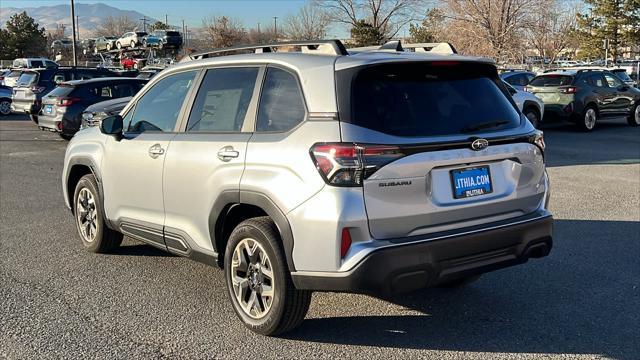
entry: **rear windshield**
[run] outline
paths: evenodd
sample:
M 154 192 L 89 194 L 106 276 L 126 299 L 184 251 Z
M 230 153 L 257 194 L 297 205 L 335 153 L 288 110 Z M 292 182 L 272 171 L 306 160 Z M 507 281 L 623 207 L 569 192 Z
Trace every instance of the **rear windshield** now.
M 531 81 L 529 85 L 534 86 L 545 87 L 562 86 L 571 84 L 573 80 L 573 76 L 561 75 L 551 74 L 553 75 L 542 75 L 535 78 Z
M 485 131 L 494 131 L 517 127 L 520 123 L 519 113 L 508 99 L 494 67 L 486 64 L 470 63 L 435 62 L 435 63 L 386 64 L 367 67 L 360 70 L 351 69 L 339 71 L 340 94 L 350 91 L 351 96 L 350 114 L 340 114 L 342 120 L 369 129 L 391 135 L 409 137 L 418 137 L 463 134 Z M 350 108 L 344 102 L 347 97 L 340 95 L 340 109 Z
M 179 36 L 180 34 L 179 32 L 175 31 L 167 31 L 166 34 L 168 36 Z
M 10 72 L 7 76 L 8 77 L 19 77 L 21 75 L 22 71 L 20 70 L 14 70 Z
M 20 76 L 17 81 L 17 85 L 18 87 L 25 86 L 29 86 L 34 84 L 37 83 L 38 79 L 38 73 L 36 72 L 23 72 Z
M 50 92 L 47 95 L 47 97 L 51 98 L 64 97 L 68 96 L 74 90 L 74 86 L 68 85 L 64 85 L 64 84 L 55 88 Z

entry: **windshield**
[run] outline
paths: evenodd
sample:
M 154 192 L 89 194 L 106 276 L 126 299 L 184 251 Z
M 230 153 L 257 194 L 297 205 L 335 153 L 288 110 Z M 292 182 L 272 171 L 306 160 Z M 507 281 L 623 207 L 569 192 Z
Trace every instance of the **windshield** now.
M 23 72 L 20 76 L 17 81 L 17 86 L 20 87 L 26 87 L 36 83 L 38 80 L 38 73 L 36 72 Z
M 619 78 L 624 81 L 632 81 L 632 80 L 629 76 L 625 71 L 614 71 L 613 73 Z
M 418 137 L 472 133 L 479 131 L 494 131 L 517 127 L 520 123 L 520 115 L 500 87 L 495 67 L 486 64 L 450 62 L 428 63 L 398 63 L 372 66 L 359 70 L 348 69 L 343 71 L 351 72 L 356 71 L 350 86 L 351 100 L 351 114 L 341 114 L 341 119 L 356 125 L 394 136 Z M 340 73 L 341 85 L 349 85 Z M 344 103 L 340 108 L 347 108 Z
M 545 75 L 539 76 L 535 78 L 531 81 L 529 85 L 533 86 L 546 87 L 559 86 L 570 85 L 573 80 L 572 76 L 552 74 L 553 75 Z

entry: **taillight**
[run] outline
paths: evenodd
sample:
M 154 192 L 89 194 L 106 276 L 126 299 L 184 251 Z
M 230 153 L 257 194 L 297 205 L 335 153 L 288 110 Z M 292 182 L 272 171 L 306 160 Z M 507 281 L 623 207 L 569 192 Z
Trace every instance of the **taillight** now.
M 366 179 L 383 166 L 404 156 L 404 154 L 398 146 L 345 143 L 324 143 L 314 145 L 310 151 L 312 159 L 323 178 L 328 184 L 336 186 L 362 186 L 363 180 Z
M 523 89 L 523 91 L 527 92 L 531 92 L 532 88 L 531 90 L 531 87 L 528 87 L 526 85 Z
M 40 93 L 46 89 L 45 87 L 36 86 L 32 86 L 31 89 L 32 92 L 37 94 Z
M 340 257 L 344 258 L 348 251 L 352 243 L 352 241 L 350 233 L 348 228 L 343 228 L 342 231 L 341 236 Z
M 532 140 L 533 144 L 537 146 L 540 150 L 543 155 L 546 147 L 546 144 L 544 140 L 543 132 L 541 131 L 536 131 L 536 132 L 533 136 Z
M 573 94 L 577 93 L 578 89 L 578 88 L 573 86 L 569 86 L 569 87 L 560 88 L 559 90 L 561 93 L 568 94 Z
M 69 106 L 81 100 L 82 99 L 76 98 L 56 98 L 57 102 L 57 105 L 60 106 L 64 107 Z

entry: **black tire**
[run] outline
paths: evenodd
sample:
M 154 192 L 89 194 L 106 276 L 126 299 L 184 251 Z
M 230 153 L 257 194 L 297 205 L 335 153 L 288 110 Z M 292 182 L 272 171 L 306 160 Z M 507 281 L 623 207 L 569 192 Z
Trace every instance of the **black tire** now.
M 96 253 L 107 253 L 112 251 L 118 247 L 121 243 L 123 238 L 122 234 L 107 227 L 103 212 L 102 201 L 95 178 L 91 173 L 82 177 L 77 184 L 74 192 L 73 203 L 73 212 L 77 230 L 84 248 L 89 251 Z M 94 205 L 92 210 L 95 211 L 95 237 L 90 241 L 86 238 L 81 229 L 81 212 L 79 215 L 78 211 L 80 192 L 86 189 L 93 196 L 93 200 Z M 90 206 L 87 203 L 87 208 Z
M 6 98 L 2 98 L 1 100 L 0 98 L 0 115 L 1 115 L 5 116 L 11 114 L 11 99 Z
M 38 125 L 39 121 L 38 123 L 38 116 L 36 115 L 30 114 L 29 116 L 31 120 L 34 124 Z
M 582 131 L 590 132 L 594 130 L 599 119 L 599 113 L 597 108 L 593 105 L 588 105 L 584 110 L 581 117 L 578 120 L 577 124 Z M 595 118 L 591 119 L 592 115 Z
M 539 128 L 540 124 L 540 114 L 538 110 L 533 107 L 529 107 L 525 109 L 524 114 L 531 123 L 536 129 Z
M 481 276 L 482 275 L 472 275 L 474 276 L 470 276 L 457 279 L 449 281 L 439 283 L 436 287 L 443 288 L 455 288 L 464 286 L 474 282 L 478 280 Z
M 640 102 L 637 102 L 633 108 L 632 106 L 632 110 L 627 120 L 628 124 L 631 126 L 635 127 L 640 126 Z
M 277 227 L 269 217 L 260 217 L 244 221 L 237 226 L 231 234 L 225 250 L 224 269 L 228 293 L 235 312 L 248 329 L 260 334 L 271 336 L 282 334 L 295 328 L 301 324 L 304 319 L 310 304 L 312 292 L 295 289 L 288 270 Z M 256 319 L 248 315 L 242 307 L 234 292 L 232 281 L 232 259 L 237 246 L 249 238 L 261 246 L 268 258 L 273 276 L 273 281 L 271 285 L 274 294 L 272 298 L 270 307 L 261 318 Z
M 59 137 L 63 139 L 63 140 L 70 141 L 73 137 L 75 135 L 70 134 L 58 133 Z

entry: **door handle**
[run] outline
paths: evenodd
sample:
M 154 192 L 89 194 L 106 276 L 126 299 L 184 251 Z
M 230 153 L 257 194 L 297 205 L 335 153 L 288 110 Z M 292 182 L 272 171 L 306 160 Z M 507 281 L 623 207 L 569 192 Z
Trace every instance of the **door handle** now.
M 165 151 L 161 146 L 160 144 L 154 144 L 154 145 L 150 147 L 148 152 L 150 157 L 155 159 L 161 155 L 163 155 Z
M 236 158 L 239 156 L 239 152 L 235 150 L 232 146 L 225 146 L 219 150 L 218 154 L 217 154 L 219 159 L 223 161 L 229 161 L 234 158 Z

